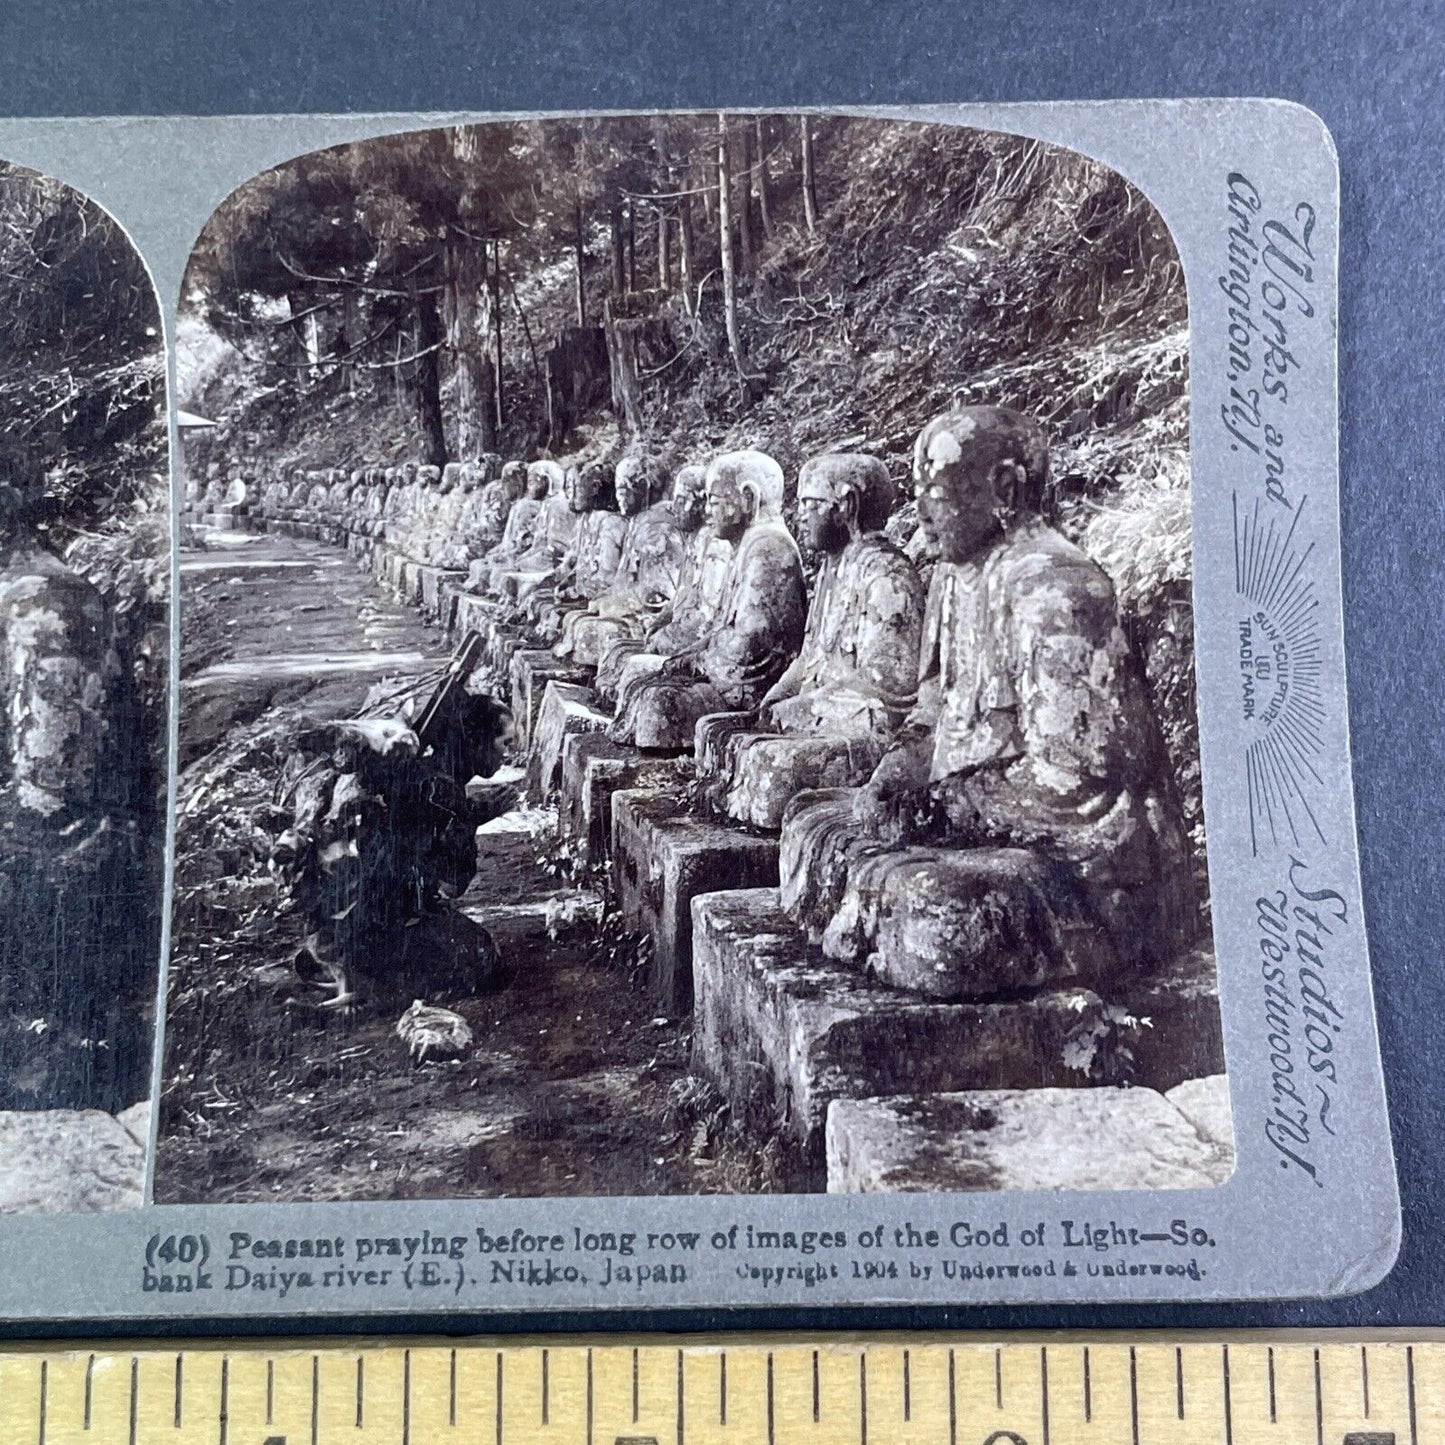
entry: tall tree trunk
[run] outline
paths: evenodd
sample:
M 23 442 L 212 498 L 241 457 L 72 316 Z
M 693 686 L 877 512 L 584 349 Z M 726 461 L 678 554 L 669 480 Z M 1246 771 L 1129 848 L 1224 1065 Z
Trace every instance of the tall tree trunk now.
M 574 202 L 573 218 L 574 226 L 575 297 L 576 303 L 576 324 L 580 327 L 586 325 L 585 256 L 583 211 L 580 200 Z
M 680 197 L 679 208 L 680 277 L 685 309 L 690 316 L 694 314 L 695 304 L 694 292 L 696 263 L 695 258 L 695 245 L 692 214 L 692 196 L 685 194 Z
M 716 177 L 708 174 L 710 168 L 704 163 L 701 168 L 702 174 L 699 183 L 702 189 L 705 224 L 707 230 L 711 231 L 715 225 L 716 197 Z
M 493 265 L 489 282 L 491 302 L 492 335 L 494 352 L 493 356 L 495 421 L 494 448 L 504 423 L 502 306 L 501 301 L 501 267 L 500 240 L 494 240 L 492 244 Z
M 495 445 L 491 392 L 494 383 L 486 355 L 486 334 L 480 297 L 487 273 L 486 242 L 477 243 L 454 231 L 448 234 L 446 245 L 446 282 L 443 299 L 446 344 L 453 368 L 456 426 L 456 454 L 459 460 L 474 461 Z M 422 297 L 419 302 L 432 301 L 432 314 L 436 312 L 434 298 Z
M 418 415 L 422 436 L 422 447 L 427 463 L 442 467 L 448 462 L 448 451 L 440 396 L 441 374 L 439 347 L 442 340 L 442 325 L 435 293 L 427 291 L 417 295 L 417 338 L 419 355 L 416 364 L 415 378 Z
M 636 203 L 629 199 L 626 210 L 626 254 L 627 288 L 629 292 L 636 291 Z
M 755 241 L 752 220 L 751 187 L 751 175 L 753 160 L 753 128 L 745 123 L 742 128 L 741 167 L 738 189 L 738 228 L 741 257 L 741 270 L 745 275 L 754 269 Z
M 727 120 L 725 114 L 719 112 L 717 156 L 718 194 L 718 229 L 723 283 L 725 323 L 729 346 L 739 376 L 746 376 L 746 365 L 738 325 L 730 198 L 732 183 L 730 168 Z
M 671 233 L 668 213 L 659 205 L 657 212 L 657 249 L 659 286 L 664 291 L 670 291 L 672 283 L 671 249 L 670 240 Z
M 625 262 L 621 205 L 620 200 L 614 200 L 611 207 L 610 215 L 612 292 L 620 296 L 625 290 Z
M 800 136 L 802 187 L 806 225 L 810 234 L 816 232 L 818 218 L 814 166 L 814 155 L 811 117 L 805 115 L 800 118 Z
M 770 238 L 775 234 L 775 223 L 772 211 L 771 182 L 768 163 L 768 137 L 763 116 L 757 116 L 755 123 L 755 132 L 757 156 L 756 183 L 762 227 L 765 235 Z

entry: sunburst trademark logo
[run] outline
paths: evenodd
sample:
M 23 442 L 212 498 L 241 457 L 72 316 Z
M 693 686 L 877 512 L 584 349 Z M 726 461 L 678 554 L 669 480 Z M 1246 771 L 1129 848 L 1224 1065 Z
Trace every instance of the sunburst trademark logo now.
M 1308 498 L 1302 498 L 1284 527 L 1273 511 L 1261 519 L 1259 503 L 1242 512 L 1236 495 L 1234 510 L 1236 589 L 1241 605 L 1237 621 L 1238 713 L 1247 741 L 1245 754 L 1252 846 L 1256 855 L 1264 845 L 1297 844 L 1310 836 L 1326 841 L 1312 802 L 1323 783 L 1316 763 L 1323 746 L 1320 733 L 1324 713 L 1321 695 L 1319 601 L 1308 564 L 1314 543 L 1302 546 L 1295 540 Z

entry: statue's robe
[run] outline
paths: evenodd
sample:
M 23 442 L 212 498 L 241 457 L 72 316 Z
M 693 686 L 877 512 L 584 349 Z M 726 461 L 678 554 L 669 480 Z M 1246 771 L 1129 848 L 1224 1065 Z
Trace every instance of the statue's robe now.
M 525 495 L 512 504 L 508 512 L 500 541 L 473 561 L 470 567 L 466 587 L 473 593 L 488 593 L 494 590 L 493 574 L 499 575 L 529 550 L 534 543 L 536 530 L 542 515 L 544 500 Z
M 796 545 L 780 521 L 757 523 L 742 536 L 730 561 L 715 620 L 706 635 L 684 653 L 676 653 L 664 668 L 638 684 L 619 711 L 611 732 L 615 739 L 646 748 L 677 750 L 691 748 L 697 719 L 708 713 L 754 708 L 798 652 L 806 625 L 806 595 L 802 566 Z
M 649 621 L 655 619 L 677 589 L 688 539 L 678 524 L 670 502 L 662 501 L 628 518 L 621 556 L 611 588 L 593 600 L 587 610 L 569 613 L 556 649 L 559 656 L 570 657 L 583 666 L 596 667 L 606 646 L 615 639 L 640 637 Z
M 153 983 L 159 932 L 160 876 L 159 837 L 148 838 L 137 823 L 157 784 L 127 709 L 137 705 L 112 640 L 111 619 L 100 591 L 53 554 L 29 541 L 0 541 L 0 920 L 0 1016 L 45 1023 L 41 1034 L 15 1028 L 0 1031 L 0 1108 L 125 1107 L 144 1096 L 149 1053 L 144 998 Z
M 865 781 L 883 755 L 889 739 L 916 701 L 918 662 L 924 606 L 923 587 L 909 559 L 879 532 L 856 535 L 838 555 L 827 557 L 820 567 L 801 650 L 768 694 L 770 718 L 761 732 L 755 714 L 722 714 L 703 723 L 699 767 L 706 790 L 729 816 L 765 828 L 778 828 L 789 800 L 803 789 L 853 785 Z
M 865 964 L 886 982 L 940 997 L 980 997 L 1072 979 L 1098 980 L 1167 963 L 1197 926 L 1185 831 L 1162 740 L 1137 664 L 1119 622 L 1113 587 L 1103 570 L 1049 526 L 1035 521 L 1016 528 L 972 562 L 936 566 L 925 619 L 918 700 L 899 742 L 927 762 L 928 793 L 887 839 L 862 833 L 853 816 L 853 790 L 827 790 L 799 795 L 785 814 L 782 853 L 783 902 L 832 956 Z

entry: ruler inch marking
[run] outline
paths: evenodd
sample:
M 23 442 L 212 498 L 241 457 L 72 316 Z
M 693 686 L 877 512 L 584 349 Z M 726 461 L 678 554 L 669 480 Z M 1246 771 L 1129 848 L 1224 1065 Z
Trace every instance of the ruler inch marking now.
M 1268 1347 L 1267 1352 L 1269 1411 L 1271 1424 L 1277 1423 L 1277 1404 L 1274 1347 Z
M 1089 1347 L 1085 1346 L 1083 1350 L 1083 1396 L 1085 1423 L 1092 1422 L 1091 1360 Z
M 311 1439 L 311 1445 L 319 1445 L 319 1354 L 313 1353 L 312 1358 L 311 1387 L 311 1417 L 310 1421 Z
M 96 1356 L 92 1353 L 88 1356 L 84 1387 L 83 1422 L 83 1430 L 90 1431 L 92 1419 L 93 1385 L 93 1378 Z
M 364 1360 L 362 1356 L 358 1355 L 356 1362 L 355 1428 L 363 1428 L 364 1424 Z
M 685 1410 L 684 1393 L 684 1352 L 680 1347 L 676 1354 L 676 1437 L 677 1445 L 684 1445 Z
M 820 1388 L 819 1353 L 815 1348 L 812 1352 L 812 1396 L 813 1422 L 817 1424 L 820 1420 Z
M 496 1402 L 495 1425 L 495 1445 L 502 1445 L 503 1437 L 503 1397 L 504 1379 L 503 1352 L 499 1349 L 496 1353 L 496 1375 L 495 1388 Z
M 594 1395 L 593 1350 L 589 1347 L 586 1352 L 586 1445 L 592 1445 L 594 1426 Z
M 218 1445 L 228 1445 L 229 1405 L 229 1355 L 222 1355 L 220 1378 L 220 1395 L 218 1417 Z
M 48 1361 L 42 1359 L 40 1373 L 39 1396 L 38 1445 L 46 1445 L 46 1437 L 48 1402 Z
M 455 1428 L 457 1421 L 457 1352 L 454 1346 L 450 1352 L 449 1375 L 449 1404 L 448 1419 L 449 1427 Z
M 138 1430 L 138 1357 L 132 1356 L 131 1360 L 129 1394 L 129 1445 L 136 1445 Z
M 1002 1410 L 1002 1366 L 1001 1347 L 996 1347 L 994 1353 L 995 1403 L 995 1409 Z
M 727 1359 L 726 1350 L 722 1350 L 719 1356 L 719 1419 L 721 1424 L 725 1426 L 727 1422 Z
M 1324 1445 L 1323 1406 L 1320 1353 L 1317 1346 L 1313 1352 L 1313 1372 L 1316 1439 L 1316 1445 Z
M 775 1408 L 774 1385 L 774 1360 L 773 1353 L 769 1351 L 767 1357 L 766 1386 L 766 1400 L 767 1434 L 768 1445 L 775 1445 Z
M 1360 1348 L 1361 1382 L 1363 1415 L 1367 1420 L 1370 1416 L 1370 1398 L 1368 1357 L 1366 1344 L 1362 1344 Z
M 1182 1347 L 1176 1345 L 1175 1354 L 1176 1392 L 1176 1417 L 1180 1420 L 1185 1419 L 1185 1396 L 1184 1373 L 1182 1355 Z

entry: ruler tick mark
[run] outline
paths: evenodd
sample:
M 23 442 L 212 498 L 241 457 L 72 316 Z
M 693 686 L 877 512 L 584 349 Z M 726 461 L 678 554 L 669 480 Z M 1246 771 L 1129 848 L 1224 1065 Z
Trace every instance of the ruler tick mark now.
M 635 1346 L 632 1351 L 632 1420 L 635 1424 L 639 1419 L 639 1400 L 640 1396 L 639 1389 L 639 1351 Z
M 1409 1434 L 1411 1445 L 1418 1445 L 1417 1414 L 1413 1346 L 1407 1346 L 1406 1353 L 1407 1377 L 1407 1391 Z
M 312 1361 L 311 1384 L 311 1410 L 310 1431 L 311 1445 L 318 1445 L 319 1439 L 319 1355 L 313 1354 Z
M 1271 1423 L 1277 1423 L 1277 1406 L 1274 1352 L 1271 1346 L 1267 1351 L 1268 1390 L 1270 1419 Z
M 136 1445 L 137 1437 L 137 1411 L 138 1359 L 133 1356 L 131 1360 L 129 1401 L 129 1439 L 130 1445 Z
M 359 1429 L 363 1427 L 364 1421 L 364 1359 L 358 1355 L 356 1362 L 356 1389 L 355 1412 L 355 1427 Z
M 726 1426 L 727 1420 L 727 1368 L 726 1351 L 721 1351 L 719 1358 L 719 1401 L 720 1423 Z
M 1050 1439 L 1048 1369 L 1047 1347 L 1041 1346 L 1040 1351 L 1041 1415 L 1041 1430 L 1043 1445 L 1049 1445 Z
M 589 1347 L 586 1353 L 586 1445 L 592 1445 L 593 1439 L 594 1417 L 594 1396 L 593 1351 Z
M 1368 1364 L 1367 1347 L 1362 1344 L 1360 1348 L 1361 1378 L 1363 1414 L 1367 1420 L 1370 1415 L 1369 1369 Z
M 951 1347 L 948 1356 L 948 1392 L 949 1414 L 949 1445 L 956 1445 L 957 1439 L 956 1375 L 955 1353 Z
M 46 1435 L 48 1400 L 48 1362 L 42 1359 L 40 1373 L 39 1417 L 38 1424 L 38 1445 L 46 1445 Z
M 268 1358 L 266 1365 L 266 1425 L 271 1425 L 274 1421 L 274 1361 Z
M 1089 1347 L 1085 1346 L 1083 1352 L 1083 1394 L 1085 1419 L 1086 1423 L 1091 1422 L 1092 1418 L 1091 1363 Z
M 455 1428 L 457 1421 L 457 1353 L 454 1347 L 450 1353 L 449 1376 L 449 1426 Z
M 1129 1353 L 1129 1369 L 1131 1436 L 1133 1445 L 1139 1445 L 1140 1437 L 1137 1368 L 1137 1360 L 1135 1348 L 1131 1346 Z
M 767 1435 L 768 1445 L 774 1445 L 775 1439 L 774 1406 L 774 1360 L 773 1355 L 770 1351 L 767 1357 Z
M 861 1445 L 867 1445 L 868 1433 L 867 1388 L 866 1354 L 860 1353 L 859 1358 L 860 1412 L 860 1439 Z
M 1175 1355 L 1176 1373 L 1176 1408 L 1177 1418 L 1181 1420 L 1185 1419 L 1185 1407 L 1184 1376 L 1182 1358 L 1182 1348 L 1176 1347 Z
M 550 1402 L 549 1397 L 549 1350 L 544 1348 L 541 1355 L 541 1420 L 544 1425 L 549 1423 Z
M 1324 1445 L 1322 1389 L 1320 1357 L 1319 1349 L 1317 1347 L 1313 1352 L 1314 1392 L 1316 1432 L 1317 1445 Z
M 83 1429 L 88 1432 L 91 1428 L 93 1388 L 93 1376 L 96 1357 L 92 1354 L 88 1357 L 85 1377 L 83 1413 Z
M 229 1418 L 229 1356 L 222 1355 L 220 1379 L 219 1428 L 219 1445 L 227 1445 Z
M 405 1350 L 403 1357 L 403 1402 L 402 1445 L 410 1445 L 411 1397 L 411 1359 L 410 1350 Z
M 903 1370 L 903 1419 L 908 1422 L 911 1418 L 911 1375 L 910 1352 L 906 1348 L 903 1352 L 902 1366 Z
M 1233 1440 L 1232 1427 L 1232 1406 L 1229 1349 L 1226 1344 L 1222 1350 L 1222 1377 L 1224 1412 L 1225 1445 L 1232 1445 Z
M 994 1357 L 995 1399 L 996 1409 L 1002 1409 L 1002 1370 L 1001 1349 L 996 1347 Z
M 679 1348 L 676 1357 L 677 1376 L 676 1381 L 676 1437 L 677 1445 L 684 1445 L 685 1414 L 684 1409 L 684 1352 Z
M 495 1439 L 497 1445 L 502 1445 L 503 1431 L 503 1355 L 501 1351 L 496 1351 L 496 1392 Z
M 813 1420 L 817 1424 L 820 1419 L 820 1388 L 819 1365 L 819 1352 L 815 1349 L 812 1353 L 812 1398 Z
M 176 1354 L 174 1368 L 174 1428 L 178 1429 L 182 1427 L 183 1357 L 180 1352 Z

